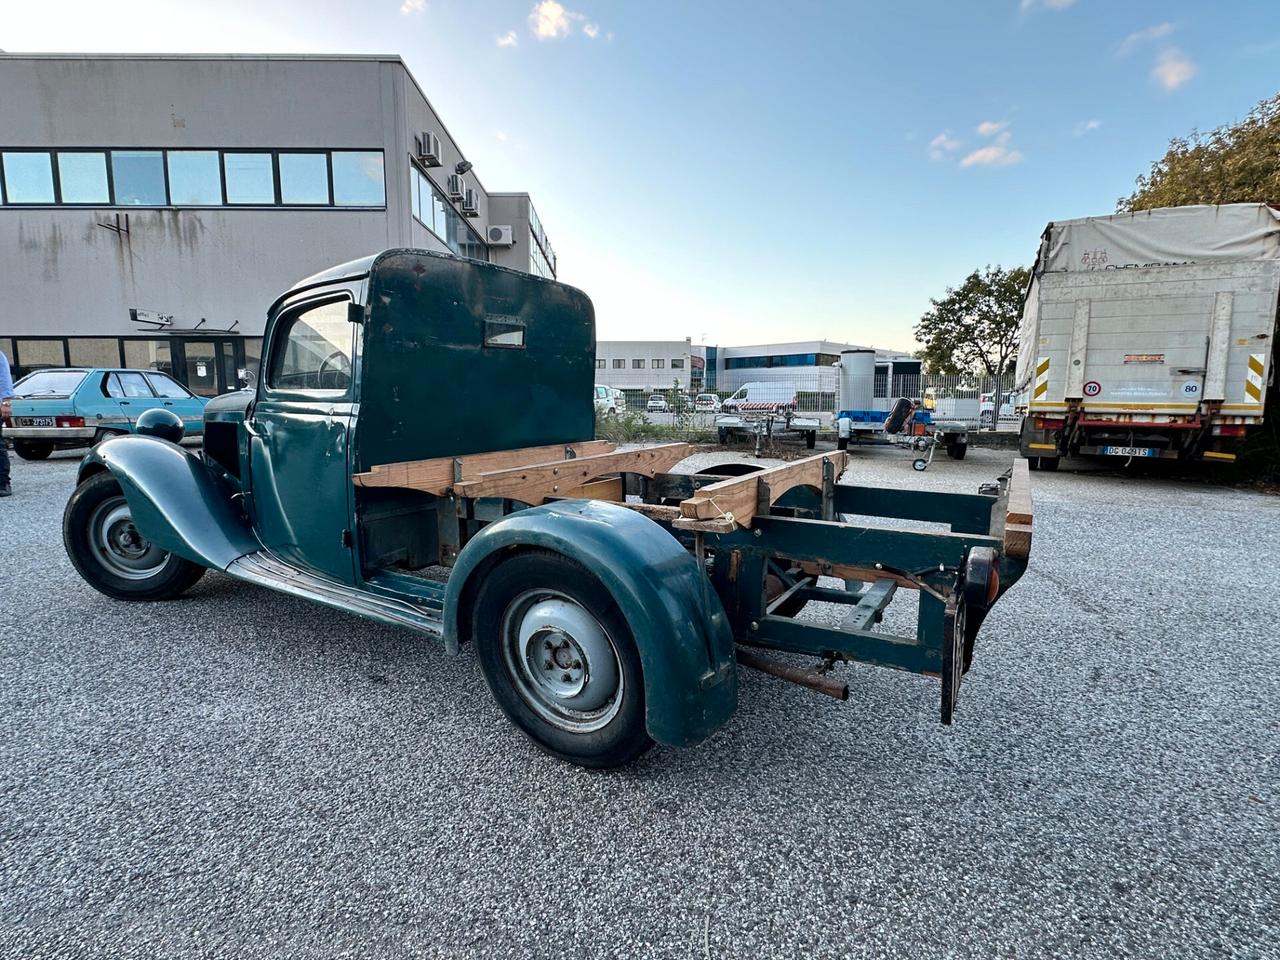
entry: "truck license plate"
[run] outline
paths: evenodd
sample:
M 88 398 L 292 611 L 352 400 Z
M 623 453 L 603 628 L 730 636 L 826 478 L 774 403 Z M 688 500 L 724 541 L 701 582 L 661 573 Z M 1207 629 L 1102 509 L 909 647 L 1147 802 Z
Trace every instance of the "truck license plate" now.
M 1157 453 L 1156 449 L 1152 448 L 1128 447 L 1116 446 L 1105 446 L 1103 450 L 1104 455 L 1128 457 L 1156 457 Z
M 30 417 L 26 418 L 18 418 L 18 424 L 22 426 L 37 427 L 55 427 L 55 421 L 53 417 Z

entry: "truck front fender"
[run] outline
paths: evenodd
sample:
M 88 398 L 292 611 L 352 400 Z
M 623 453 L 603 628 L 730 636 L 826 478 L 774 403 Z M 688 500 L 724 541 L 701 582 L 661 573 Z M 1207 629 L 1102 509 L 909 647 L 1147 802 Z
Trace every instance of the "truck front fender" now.
M 122 487 L 135 526 L 144 537 L 163 549 L 210 568 L 225 569 L 235 558 L 262 548 L 232 503 L 231 496 L 199 458 L 175 444 L 153 437 L 129 435 L 106 440 L 94 447 L 81 463 L 77 482 L 108 469 Z
M 530 548 L 553 551 L 574 560 L 591 572 L 609 591 L 629 625 L 638 648 L 645 679 L 646 728 L 654 741 L 673 746 L 689 746 L 705 739 L 729 719 L 737 704 L 737 678 L 732 631 L 719 598 L 689 552 L 662 527 L 633 511 L 608 502 L 573 499 L 518 511 L 484 527 L 461 551 L 448 581 L 444 612 L 446 641 L 452 651 L 470 635 L 471 609 L 481 580 L 494 565 L 513 552 Z

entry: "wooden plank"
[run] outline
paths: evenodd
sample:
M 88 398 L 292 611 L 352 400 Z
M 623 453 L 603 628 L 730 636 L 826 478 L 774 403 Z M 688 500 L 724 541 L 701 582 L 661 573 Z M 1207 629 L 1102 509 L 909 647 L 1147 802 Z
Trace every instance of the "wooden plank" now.
M 1004 554 L 1011 558 L 1025 560 L 1029 558 L 1032 539 L 1032 529 L 1031 525 L 1013 524 L 1006 524 L 1003 545 Z
M 353 483 L 363 487 L 388 487 L 414 489 L 442 496 L 453 487 L 455 480 L 455 460 L 460 461 L 462 479 L 471 479 L 487 472 L 562 459 L 566 449 L 573 450 L 576 458 L 612 452 L 617 446 L 610 441 L 594 440 L 564 444 L 558 444 L 466 455 L 458 458 L 449 457 L 375 465 L 367 472 L 353 475 Z
M 722 520 L 731 516 L 736 525 L 749 528 L 759 505 L 759 485 L 762 480 L 768 484 L 770 505 L 775 502 L 784 494 L 798 485 L 822 488 L 824 463 L 829 461 L 833 466 L 834 477 L 838 478 L 847 465 L 847 453 L 838 451 L 808 457 L 801 460 L 708 485 L 681 503 L 681 515 L 688 520 Z
M 571 499 L 590 499 L 617 502 L 625 499 L 622 477 L 612 477 L 586 483 L 574 489 L 559 494 L 560 498 Z
M 1031 483 L 1029 475 L 1029 460 L 1020 458 L 1014 461 L 1009 486 L 1006 519 L 1008 523 L 1031 525 L 1033 521 L 1033 507 L 1031 493 Z
M 679 507 L 672 505 L 624 502 L 617 504 L 627 508 L 657 521 L 673 522 L 679 519 Z
M 541 503 L 546 496 L 564 495 L 584 484 L 610 474 L 624 472 L 648 475 L 666 471 L 692 452 L 688 443 L 673 443 L 648 448 L 583 457 L 566 461 L 556 461 L 484 473 L 476 478 L 454 484 L 454 493 L 468 497 L 501 496 L 532 504 Z
M 795 565 L 806 574 L 833 577 L 841 579 L 868 582 L 887 580 L 894 582 L 898 587 L 919 590 L 919 584 L 903 576 L 872 567 L 864 567 L 835 564 L 828 564 L 802 560 Z

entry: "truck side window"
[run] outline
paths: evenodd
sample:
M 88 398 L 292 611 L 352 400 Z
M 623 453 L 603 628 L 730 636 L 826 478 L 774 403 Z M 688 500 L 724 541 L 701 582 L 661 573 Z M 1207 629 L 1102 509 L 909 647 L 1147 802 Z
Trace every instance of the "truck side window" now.
M 287 327 L 277 339 L 270 367 L 269 385 L 274 388 L 345 391 L 351 383 L 353 327 L 348 318 L 348 300 L 344 298 L 302 310 L 287 321 Z

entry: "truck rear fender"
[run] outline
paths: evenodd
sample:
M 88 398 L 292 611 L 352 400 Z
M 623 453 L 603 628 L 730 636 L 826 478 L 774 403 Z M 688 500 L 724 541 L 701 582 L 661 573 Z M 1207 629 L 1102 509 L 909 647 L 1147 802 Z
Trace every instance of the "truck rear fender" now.
M 638 647 L 645 679 L 646 728 L 655 741 L 673 746 L 688 746 L 704 740 L 731 717 L 738 699 L 733 635 L 721 602 L 690 553 L 661 526 L 627 508 L 603 501 L 573 500 L 524 509 L 484 527 L 461 552 L 449 578 L 444 610 L 446 642 L 452 652 L 471 635 L 471 610 L 481 581 L 490 569 L 512 553 L 528 548 L 557 552 L 583 565 L 608 589 L 630 627 Z
M 122 488 L 138 531 L 155 545 L 194 562 L 216 569 L 225 569 L 235 558 L 262 548 L 234 506 L 230 493 L 197 456 L 174 444 L 153 437 L 126 435 L 100 442 L 82 461 L 77 478 L 78 483 L 105 470 L 110 471 Z

